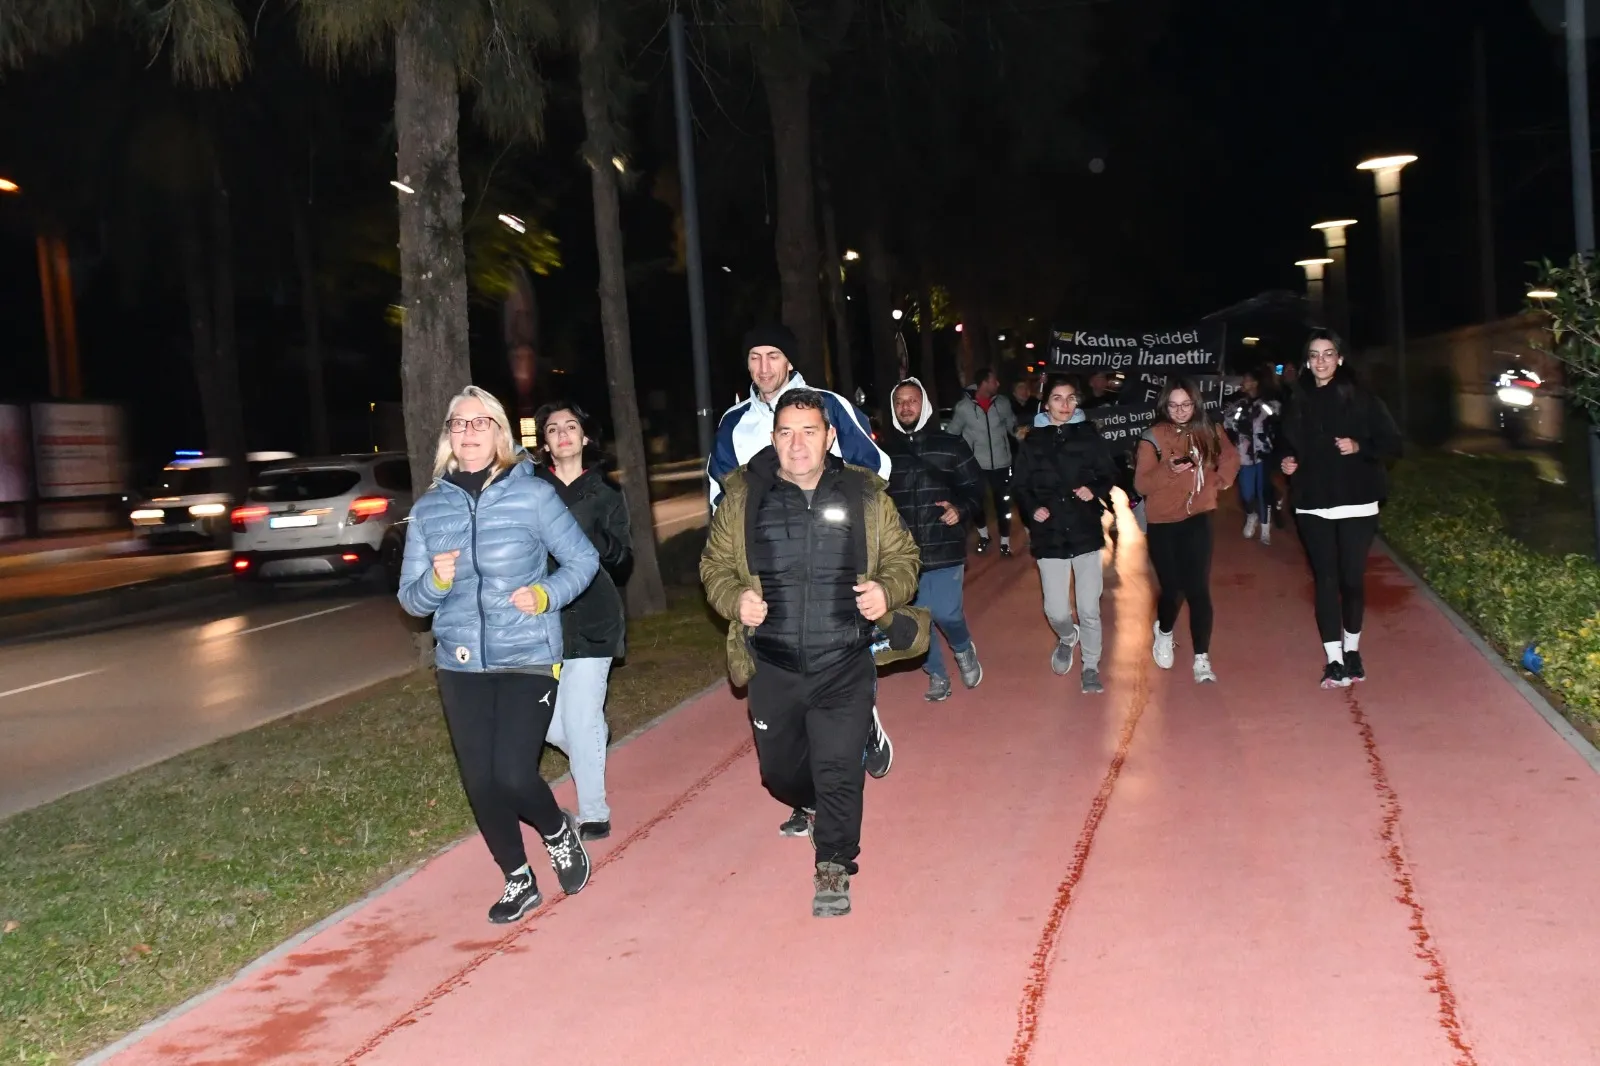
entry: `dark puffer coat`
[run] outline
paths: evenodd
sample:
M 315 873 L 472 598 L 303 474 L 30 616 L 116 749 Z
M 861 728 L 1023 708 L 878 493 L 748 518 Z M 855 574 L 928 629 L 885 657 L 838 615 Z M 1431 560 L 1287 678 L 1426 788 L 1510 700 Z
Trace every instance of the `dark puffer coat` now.
M 1105 544 L 1101 520 L 1104 505 L 1118 473 L 1108 446 L 1093 424 L 1086 420 L 1056 425 L 1035 426 L 1023 442 L 1012 467 L 1012 496 L 1029 529 L 1031 554 L 1036 558 L 1072 558 L 1099 550 Z M 1075 495 L 1079 487 L 1087 487 L 1096 497 L 1086 502 Z M 1041 523 L 1033 515 L 1041 506 L 1049 511 L 1049 517 Z
M 537 475 L 553 487 L 599 554 L 600 568 L 590 586 L 561 612 L 565 658 L 622 658 L 626 651 L 626 618 L 619 586 L 625 584 L 632 561 L 631 533 L 626 502 L 620 490 L 607 479 L 601 466 L 590 467 L 568 486 L 550 469 L 542 464 L 537 467 Z
M 908 430 L 896 423 L 893 431 L 884 435 L 883 448 L 892 463 L 887 492 L 920 549 L 921 571 L 928 572 L 965 564 L 969 521 L 982 519 L 984 478 L 970 447 L 960 436 L 939 429 L 932 419 L 932 406 L 923 388 L 922 414 L 915 428 Z M 953 526 L 944 524 L 940 501 L 948 502 L 960 513 L 962 521 Z M 901 383 L 923 387 L 913 378 Z

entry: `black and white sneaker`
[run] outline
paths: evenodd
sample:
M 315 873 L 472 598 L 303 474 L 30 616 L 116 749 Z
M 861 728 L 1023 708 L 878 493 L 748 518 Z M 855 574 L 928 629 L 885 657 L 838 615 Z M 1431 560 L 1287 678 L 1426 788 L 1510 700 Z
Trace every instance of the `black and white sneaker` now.
M 564 812 L 564 826 L 554 837 L 547 837 L 543 839 L 562 890 L 568 895 L 576 894 L 584 888 L 590 876 L 590 861 L 578 830 L 576 818 L 572 814 Z
M 1004 558 L 1011 558 L 1013 553 L 1010 545 L 1006 543 L 1002 543 L 999 550 L 1000 555 Z
M 504 891 L 499 900 L 489 909 L 488 916 L 489 921 L 496 924 L 507 924 L 518 920 L 542 902 L 542 897 L 533 874 L 524 867 L 523 871 L 513 875 L 507 879 Z
M 979 536 L 975 552 L 979 555 L 983 555 L 987 553 L 991 545 L 991 538 L 984 536 Z
M 1330 662 L 1326 664 L 1322 677 L 1321 684 L 1322 689 L 1334 689 L 1350 687 L 1351 682 L 1343 663 L 1336 662 Z
M 875 779 L 880 779 L 887 775 L 891 767 L 893 758 L 893 748 L 892 743 L 881 725 L 877 707 L 873 706 L 872 722 L 866 747 L 863 754 L 863 760 L 867 773 Z
M 786 837 L 799 837 L 806 836 L 810 830 L 812 814 L 803 808 L 793 808 L 789 817 L 779 827 L 780 835 Z
M 1366 675 L 1360 653 L 1352 650 L 1344 652 L 1344 672 L 1350 683 L 1357 683 L 1366 681 Z

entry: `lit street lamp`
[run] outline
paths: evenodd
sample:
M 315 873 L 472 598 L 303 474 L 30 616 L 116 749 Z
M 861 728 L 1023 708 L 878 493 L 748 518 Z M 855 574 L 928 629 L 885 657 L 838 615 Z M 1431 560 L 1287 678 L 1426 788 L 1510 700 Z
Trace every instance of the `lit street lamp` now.
M 1335 261 L 1330 258 L 1313 258 L 1296 261 L 1295 265 L 1304 269 L 1308 301 L 1311 305 L 1313 321 L 1319 323 L 1325 321 L 1324 278 L 1324 268 Z
M 15 182 L 7 178 L 0 177 L 0 193 L 11 194 L 16 194 L 20 192 L 20 186 Z
M 1339 219 L 1316 223 L 1311 228 L 1322 232 L 1325 242 L 1327 257 L 1332 261 L 1326 271 L 1325 298 L 1330 320 L 1327 324 L 1335 328 L 1344 339 L 1349 337 L 1348 269 L 1346 255 L 1346 229 L 1358 223 L 1353 219 Z
M 1394 155 L 1369 159 L 1359 163 L 1356 169 L 1373 172 L 1379 208 L 1387 308 L 1390 320 L 1389 339 L 1395 362 L 1398 380 L 1399 421 L 1402 434 L 1408 430 L 1408 386 L 1402 268 L 1400 198 L 1401 170 L 1418 158 L 1413 155 Z

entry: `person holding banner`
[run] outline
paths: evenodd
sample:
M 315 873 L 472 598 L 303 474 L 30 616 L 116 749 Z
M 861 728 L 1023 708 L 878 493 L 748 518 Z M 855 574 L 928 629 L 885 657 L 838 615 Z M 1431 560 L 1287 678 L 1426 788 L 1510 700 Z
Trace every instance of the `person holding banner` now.
M 1080 384 L 1068 375 L 1051 374 L 1043 387 L 1044 407 L 1020 447 L 1013 466 L 1012 488 L 1021 514 L 1029 529 L 1031 550 L 1040 572 L 1045 614 L 1058 639 L 1049 664 L 1057 676 L 1071 673 L 1075 649 L 1081 644 L 1083 652 L 1081 686 L 1086 695 L 1104 692 L 1099 673 L 1102 639 L 1100 604 L 1103 586 L 1101 551 L 1105 543 L 1102 500 L 1108 500 L 1117 472 L 1108 445 L 1080 407 Z M 1075 598 L 1077 621 L 1072 618 Z
M 1146 504 L 1148 549 L 1159 584 L 1158 615 L 1154 628 L 1153 657 L 1160 669 L 1172 669 L 1175 656 L 1174 630 L 1179 610 L 1187 599 L 1194 652 L 1193 673 L 1196 683 L 1214 683 L 1217 679 L 1208 656 L 1214 616 L 1209 584 L 1213 545 L 1212 512 L 1216 509 L 1218 494 L 1231 486 L 1241 468 L 1238 450 L 1206 410 L 1200 390 L 1191 378 L 1170 377 L 1158 398 L 1154 424 L 1141 435 L 1136 454 L 1135 483 Z
M 1377 531 L 1380 507 L 1388 492 L 1385 461 L 1401 456 L 1402 438 L 1382 400 L 1357 385 L 1351 371 L 1344 366 L 1339 337 L 1330 330 L 1313 330 L 1306 347 L 1306 374 L 1300 375 L 1284 418 L 1282 472 L 1290 477 L 1291 503 L 1315 580 L 1315 616 L 1327 659 L 1321 684 L 1324 689 L 1343 688 L 1367 678 L 1359 649 L 1364 612 L 1364 579 L 1367 558 Z

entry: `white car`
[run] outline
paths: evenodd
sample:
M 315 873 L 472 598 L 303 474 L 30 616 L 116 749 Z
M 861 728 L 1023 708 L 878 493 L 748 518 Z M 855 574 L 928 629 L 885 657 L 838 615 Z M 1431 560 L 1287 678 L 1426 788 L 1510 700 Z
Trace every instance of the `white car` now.
M 405 453 L 391 452 L 296 460 L 267 467 L 256 476 L 246 501 L 232 511 L 233 572 L 239 580 L 273 583 L 326 578 L 374 578 L 397 584 L 404 550 L 405 526 L 413 501 L 409 463 Z
M 162 470 L 145 498 L 132 507 L 129 517 L 136 535 L 152 543 L 211 542 L 226 548 L 229 534 L 228 512 L 235 502 L 228 484 L 229 459 L 196 452 L 179 452 Z M 295 457 L 291 451 L 247 453 L 247 464 L 252 474 L 271 463 Z

